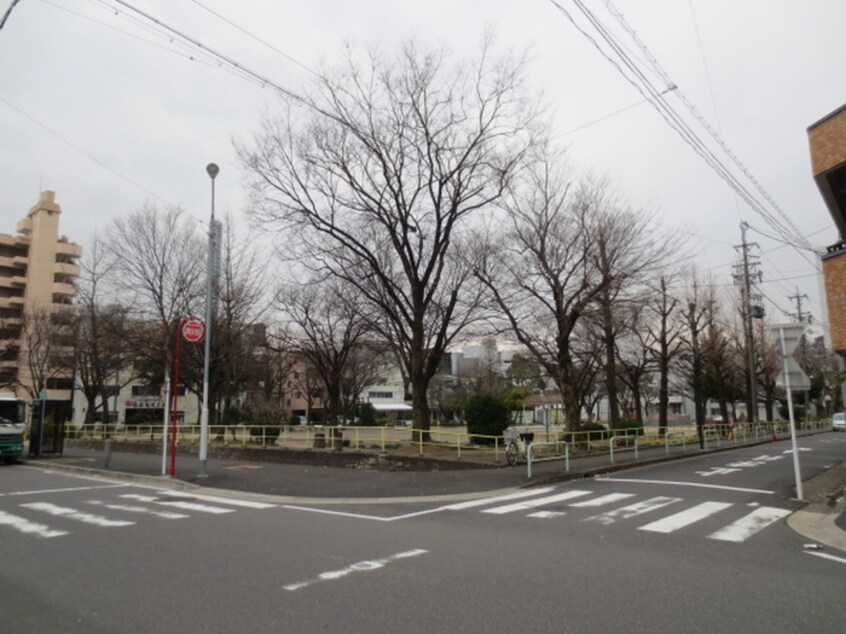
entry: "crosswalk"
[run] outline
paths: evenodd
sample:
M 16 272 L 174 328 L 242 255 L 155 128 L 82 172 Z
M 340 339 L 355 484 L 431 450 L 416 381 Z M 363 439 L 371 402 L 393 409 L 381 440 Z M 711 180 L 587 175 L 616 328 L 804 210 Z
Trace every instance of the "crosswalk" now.
M 157 520 L 177 520 L 188 519 L 194 514 L 224 515 L 243 509 L 261 510 L 277 507 L 275 504 L 231 498 L 188 493 L 179 491 L 161 491 L 154 495 L 133 493 L 119 494 L 109 500 L 91 499 L 72 505 L 59 504 L 45 501 L 22 502 L 14 509 L 0 510 L 0 529 L 9 529 L 18 533 L 39 538 L 55 538 L 71 534 L 75 526 L 84 525 L 107 529 L 134 526 L 142 517 Z M 46 522 L 58 522 L 57 526 Z
M 791 510 L 770 506 L 761 506 L 756 503 L 744 505 L 723 501 L 687 502 L 682 497 L 656 496 L 638 500 L 635 493 L 627 492 L 595 493 L 591 490 L 578 488 L 556 493 L 553 486 L 516 492 L 496 497 L 476 499 L 446 506 L 444 510 L 459 511 L 472 509 L 483 514 L 498 516 L 525 513 L 526 518 L 549 519 L 570 516 L 574 521 L 608 526 L 622 522 L 652 519 L 646 523 L 634 526 L 637 530 L 658 534 L 668 535 L 712 519 L 723 520 L 726 524 L 706 535 L 707 539 L 725 542 L 741 543 L 768 527 L 791 514 Z M 667 511 L 675 511 L 666 516 Z

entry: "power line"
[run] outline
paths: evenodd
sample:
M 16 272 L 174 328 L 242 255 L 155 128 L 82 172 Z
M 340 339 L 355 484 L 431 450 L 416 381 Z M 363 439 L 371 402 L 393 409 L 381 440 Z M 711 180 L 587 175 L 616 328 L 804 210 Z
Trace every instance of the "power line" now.
M 5 12 L 0 20 L 0 30 L 4 27 L 14 8 L 21 0 L 12 0 L 10 5 Z
M 660 91 L 648 80 L 635 62 L 622 50 L 609 30 L 580 0 L 572 0 L 616 58 L 602 47 L 599 42 L 579 24 L 571 13 L 555 0 L 549 1 L 591 42 L 598 52 L 610 62 L 627 81 L 645 97 L 667 123 L 746 203 L 782 236 L 802 235 L 779 209 L 779 213 L 786 219 L 786 225 L 773 215 L 755 196 L 725 165 L 666 101 L 660 97 Z M 730 151 L 725 144 L 683 95 L 678 95 L 694 115 L 706 128 L 758 190 L 764 189 Z M 670 79 L 645 47 L 641 47 L 645 56 L 649 59 L 652 69 L 658 71 L 668 86 L 672 84 Z M 765 192 L 763 196 L 773 202 Z M 631 27 L 625 27 L 632 33 Z

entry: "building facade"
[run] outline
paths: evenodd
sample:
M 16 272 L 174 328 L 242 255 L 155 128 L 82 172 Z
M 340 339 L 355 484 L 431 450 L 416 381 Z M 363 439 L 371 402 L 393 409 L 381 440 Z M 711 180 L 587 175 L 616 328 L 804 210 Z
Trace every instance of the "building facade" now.
M 82 248 L 59 234 L 60 207 L 55 201 L 54 191 L 43 191 L 38 202 L 17 225 L 15 234 L 0 234 L 0 415 L 19 420 L 26 418 L 26 406 L 40 399 L 47 419 L 63 416 L 71 403 L 73 386 L 73 342 L 68 324 L 73 313 L 73 301 L 80 272 L 78 261 L 82 254 Z

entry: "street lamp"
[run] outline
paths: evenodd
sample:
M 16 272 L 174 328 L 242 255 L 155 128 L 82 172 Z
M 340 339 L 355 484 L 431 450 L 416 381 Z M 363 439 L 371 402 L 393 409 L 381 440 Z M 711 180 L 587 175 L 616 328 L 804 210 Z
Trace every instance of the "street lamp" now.
M 210 349 L 212 331 L 212 293 L 213 277 L 216 272 L 216 230 L 214 214 L 215 190 L 215 179 L 219 172 L 219 167 L 214 162 L 207 165 L 206 170 L 211 180 L 211 214 L 209 226 L 209 239 L 206 286 L 205 329 L 204 354 L 203 393 L 201 415 L 201 427 L 199 455 L 200 462 L 198 477 L 207 477 L 207 463 L 209 432 L 209 412 L 208 408 L 209 388 Z

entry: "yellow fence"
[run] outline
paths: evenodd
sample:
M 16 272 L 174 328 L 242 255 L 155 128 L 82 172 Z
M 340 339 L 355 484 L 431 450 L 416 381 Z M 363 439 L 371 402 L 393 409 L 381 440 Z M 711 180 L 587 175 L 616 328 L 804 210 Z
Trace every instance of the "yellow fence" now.
M 211 447 L 282 447 L 294 449 L 341 449 L 345 447 L 358 450 L 470 460 L 475 462 L 502 463 L 507 442 L 521 433 L 531 432 L 535 443 L 566 442 L 571 455 L 600 454 L 611 451 L 611 437 L 617 448 L 624 446 L 626 438 L 637 439 L 640 450 L 663 447 L 667 453 L 671 450 L 699 444 L 698 432 L 695 425 L 669 427 L 665 436 L 655 427 L 570 432 L 557 425 L 546 428 L 538 426 L 522 426 L 507 431 L 504 436 L 489 436 L 470 434 L 463 428 L 433 428 L 425 432 L 403 426 L 381 426 L 377 427 L 300 425 L 290 426 L 254 425 L 211 425 L 209 435 Z M 703 429 L 703 438 L 707 448 L 733 443 L 740 444 L 788 436 L 790 431 L 788 422 L 750 424 L 708 424 Z M 160 442 L 165 428 L 161 425 L 122 426 L 97 424 L 65 427 L 65 438 L 88 439 L 112 438 L 116 440 L 143 442 Z M 180 444 L 199 444 L 200 429 L 199 425 L 177 425 L 177 437 Z M 799 434 L 830 429 L 830 421 L 811 421 L 797 426 Z

